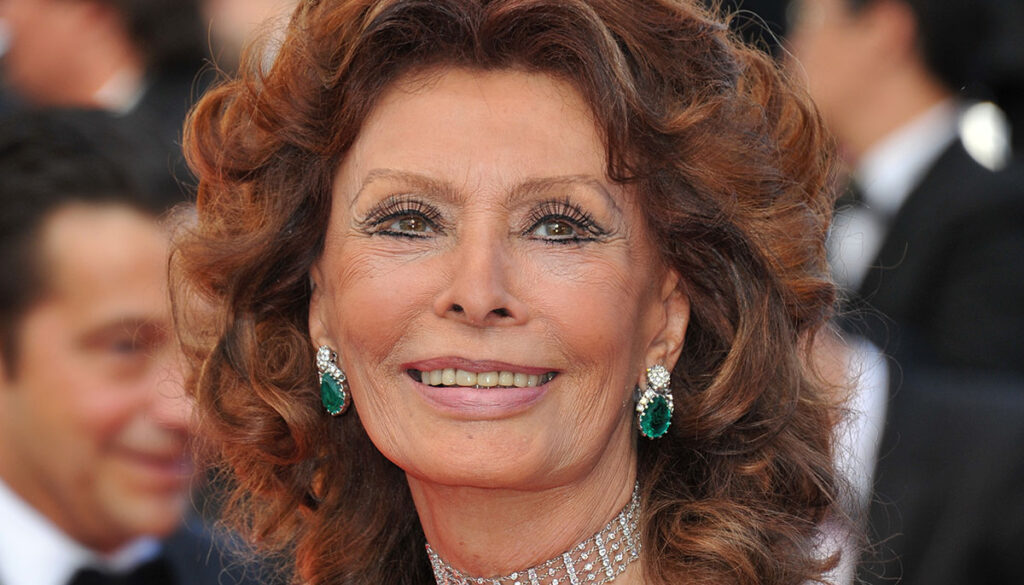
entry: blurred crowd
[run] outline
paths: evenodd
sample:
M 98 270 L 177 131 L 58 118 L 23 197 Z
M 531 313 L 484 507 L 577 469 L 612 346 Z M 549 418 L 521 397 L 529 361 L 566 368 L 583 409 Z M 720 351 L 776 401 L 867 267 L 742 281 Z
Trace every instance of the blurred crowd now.
M 750 0 L 727 8 L 740 10 L 732 22 L 739 32 L 774 53 L 792 74 L 802 78 L 838 144 L 844 166 L 828 249 L 833 275 L 844 291 L 838 325 L 858 358 L 845 460 L 859 492 L 850 512 L 863 515 L 864 536 L 855 578 L 858 583 L 976 584 L 1017 582 L 1024 566 L 1024 396 L 1024 344 L 1018 338 L 1024 324 L 1024 178 L 1021 156 L 1024 140 L 1024 4 L 1016 0 Z
M 173 584 L 274 583 L 273 575 L 201 515 L 205 475 L 193 466 L 193 410 L 184 395 L 182 361 L 173 331 L 167 277 L 170 234 L 164 218 L 170 208 L 188 199 L 194 186 L 181 152 L 182 126 L 190 106 L 216 78 L 238 66 L 244 41 L 262 36 L 271 39 L 295 3 L 287 0 L 1 0 L 0 5 L 0 299 L 0 585 Z
M 102 584 L 105 573 L 133 574 L 136 583 L 266 583 L 272 573 L 243 556 L 233 556 L 230 536 L 211 531 L 192 494 L 203 481 L 190 462 L 191 410 L 184 396 L 167 289 L 168 226 L 160 219 L 194 189 L 181 149 L 183 122 L 192 103 L 219 77 L 241 66 L 268 67 L 295 0 L 0 0 L 0 497 L 0 585 Z M 721 4 L 739 35 L 776 56 L 781 66 L 802 79 L 834 136 L 844 163 L 829 250 L 835 277 L 843 292 L 836 326 L 849 346 L 853 394 L 840 456 L 853 482 L 849 513 L 861 520 L 865 538 L 850 540 L 845 582 L 921 585 L 1011 583 L 1024 570 L 1024 341 L 1024 97 L 1024 2 L 1017 0 L 733 0 Z

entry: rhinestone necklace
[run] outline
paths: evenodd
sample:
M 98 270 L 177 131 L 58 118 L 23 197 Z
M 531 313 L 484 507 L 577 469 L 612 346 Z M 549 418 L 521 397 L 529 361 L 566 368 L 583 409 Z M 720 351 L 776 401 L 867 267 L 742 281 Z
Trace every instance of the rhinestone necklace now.
M 630 502 L 607 524 L 597 533 L 563 553 L 531 568 L 496 577 L 472 577 L 453 567 L 445 561 L 427 544 L 426 548 L 433 570 L 437 585 L 598 585 L 612 582 L 633 561 L 639 558 L 641 543 L 637 532 L 639 517 L 639 483 L 634 485 Z

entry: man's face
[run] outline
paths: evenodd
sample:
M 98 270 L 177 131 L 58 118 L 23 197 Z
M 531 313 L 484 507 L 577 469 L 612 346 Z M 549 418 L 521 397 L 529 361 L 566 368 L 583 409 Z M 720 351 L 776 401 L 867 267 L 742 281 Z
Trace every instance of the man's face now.
M 45 222 L 39 239 L 42 265 L 47 272 L 48 291 L 24 316 L 18 332 L 18 350 L 12 371 L 0 372 L 0 477 L 22 497 L 74 538 L 99 551 L 111 550 L 140 535 L 163 535 L 181 523 L 190 473 L 186 450 L 191 410 L 184 398 L 178 348 L 172 337 L 166 277 L 167 238 L 154 221 L 124 207 L 73 205 L 57 211 Z
M 66 89 L 68 79 L 75 74 L 76 56 L 96 40 L 87 38 L 90 3 L 70 0 L 0 0 L 0 18 L 9 35 L 7 49 L 3 56 L 3 70 L 5 81 L 30 102 L 41 104 L 61 104 L 67 102 Z
M 805 74 L 811 95 L 834 131 L 841 130 L 842 115 L 864 99 L 864 92 L 869 90 L 872 77 L 876 74 L 878 52 L 871 25 L 872 21 L 855 12 L 846 0 L 794 0 L 789 9 L 794 20 L 789 35 L 789 43 L 798 73 Z

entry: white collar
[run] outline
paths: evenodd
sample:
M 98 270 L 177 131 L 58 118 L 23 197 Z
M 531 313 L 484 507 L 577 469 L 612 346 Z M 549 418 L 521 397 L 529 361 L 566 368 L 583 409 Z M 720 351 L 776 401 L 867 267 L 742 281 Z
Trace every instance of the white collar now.
M 116 572 L 127 571 L 159 554 L 160 545 L 157 540 L 147 537 L 133 541 L 112 554 L 103 555 L 89 549 L 71 538 L 14 492 L 4 481 L 0 479 L 0 518 L 4 519 L 0 527 L 0 583 L 7 585 L 66 585 L 76 571 L 85 566 L 92 566 Z
M 138 71 L 132 68 L 123 68 L 116 71 L 93 95 L 94 102 L 104 109 L 118 115 L 124 115 L 130 113 L 140 102 L 146 90 L 146 86 L 143 75 Z
M 859 160 L 853 175 L 863 192 L 866 204 L 876 212 L 891 217 L 897 212 L 913 189 L 926 173 L 932 164 L 957 136 L 958 111 L 956 102 L 952 99 L 947 99 L 933 106 L 885 137 L 869 149 Z

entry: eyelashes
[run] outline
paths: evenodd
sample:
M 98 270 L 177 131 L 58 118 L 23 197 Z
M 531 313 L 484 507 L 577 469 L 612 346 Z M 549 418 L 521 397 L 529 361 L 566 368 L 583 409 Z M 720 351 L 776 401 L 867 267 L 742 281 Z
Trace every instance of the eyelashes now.
M 449 227 L 441 210 L 429 203 L 410 194 L 402 194 L 386 198 L 369 211 L 366 217 L 357 222 L 359 227 L 366 234 L 409 238 L 426 238 L 446 234 Z M 596 240 L 608 235 L 607 230 L 600 226 L 592 214 L 568 198 L 543 200 L 531 208 L 523 220 L 520 234 L 527 238 L 556 244 L 578 243 Z
M 381 202 L 370 211 L 365 218 L 358 222 L 360 228 L 366 233 L 404 237 L 428 237 L 433 234 L 441 234 L 445 233 L 442 213 L 437 208 L 411 195 L 404 194 L 389 197 Z
M 598 224 L 592 214 L 567 198 L 555 200 L 545 200 L 530 211 L 527 222 L 530 226 L 525 230 L 524 235 L 531 235 L 545 241 L 556 242 L 577 242 L 593 240 L 607 235 L 607 231 Z

